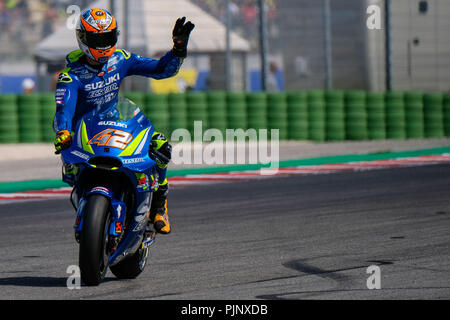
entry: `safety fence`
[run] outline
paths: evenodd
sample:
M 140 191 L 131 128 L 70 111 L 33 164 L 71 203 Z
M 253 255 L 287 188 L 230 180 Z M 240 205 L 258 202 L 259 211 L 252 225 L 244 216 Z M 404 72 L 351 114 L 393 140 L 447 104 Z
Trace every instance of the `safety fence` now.
M 297 140 L 328 141 L 435 138 L 450 137 L 450 94 L 410 92 L 398 92 L 378 93 L 359 91 L 332 91 L 310 90 L 301 92 L 263 93 L 213 92 L 197 92 L 162 94 L 135 92 L 122 94 L 140 106 L 158 129 L 169 137 L 174 130 L 184 128 L 194 134 L 194 121 L 201 121 L 203 131 L 209 128 L 215 128 L 225 134 L 225 129 L 257 129 L 270 129 L 279 129 L 279 138 L 283 140 Z M 54 94 L 33 94 L 31 95 L 0 95 L 0 143 L 35 142 L 51 142 L 54 138 L 52 123 L 55 110 Z

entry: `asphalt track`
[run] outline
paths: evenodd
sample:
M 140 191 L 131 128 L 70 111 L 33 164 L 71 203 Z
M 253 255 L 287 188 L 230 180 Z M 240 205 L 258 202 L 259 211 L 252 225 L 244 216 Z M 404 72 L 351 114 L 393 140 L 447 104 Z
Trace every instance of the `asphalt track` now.
M 66 286 L 68 265 L 77 265 L 77 246 L 73 234 L 74 212 L 67 200 L 32 201 L 0 205 L 0 299 L 217 299 L 222 300 L 235 299 L 450 299 L 450 165 L 433 165 L 429 166 L 311 176 L 297 176 L 180 188 L 171 190 L 169 207 L 173 230 L 169 236 L 159 236 L 153 246 L 149 264 L 143 274 L 135 280 L 118 280 L 109 272 L 101 286 L 69 290 Z M 367 268 L 370 264 L 379 266 L 381 273 L 381 289 L 368 290 L 367 285 Z

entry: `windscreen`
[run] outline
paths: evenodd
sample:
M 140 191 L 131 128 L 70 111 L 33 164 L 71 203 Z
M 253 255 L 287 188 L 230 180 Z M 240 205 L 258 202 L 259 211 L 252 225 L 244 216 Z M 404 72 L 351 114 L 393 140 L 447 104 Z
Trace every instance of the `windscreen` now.
M 128 99 L 120 97 L 116 105 L 114 105 L 105 109 L 97 110 L 94 111 L 94 116 L 101 120 L 104 120 L 120 122 L 127 122 L 138 114 L 140 113 L 140 109 L 135 103 Z

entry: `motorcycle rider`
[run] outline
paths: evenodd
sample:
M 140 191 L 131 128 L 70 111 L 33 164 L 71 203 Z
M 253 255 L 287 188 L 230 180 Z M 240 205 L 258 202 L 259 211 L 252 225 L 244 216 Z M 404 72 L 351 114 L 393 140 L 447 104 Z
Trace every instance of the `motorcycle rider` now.
M 85 10 L 81 15 L 76 28 L 76 35 L 78 43 L 80 49 L 69 53 L 66 58 L 67 62 L 66 68 L 61 71 L 57 79 L 55 96 L 56 104 L 56 110 L 53 125 L 56 135 L 54 143 L 57 152 L 69 148 L 72 141 L 71 130 L 75 123 L 85 114 L 96 108 L 107 108 L 117 103 L 120 84 L 124 77 L 138 75 L 156 79 L 162 79 L 171 77 L 177 74 L 180 67 L 187 55 L 187 46 L 190 34 L 195 26 L 184 17 L 177 20 L 172 33 L 174 43 L 173 48 L 169 51 L 159 60 L 144 57 L 116 48 L 119 33 L 115 17 L 105 10 L 97 8 Z M 170 225 L 167 213 L 167 203 L 168 183 L 166 177 L 167 166 L 171 158 L 171 146 L 162 133 L 155 132 L 152 137 L 151 146 L 149 152 L 150 157 L 156 161 L 159 175 L 159 189 L 154 193 L 149 213 L 149 217 L 157 232 L 165 234 L 170 233 Z

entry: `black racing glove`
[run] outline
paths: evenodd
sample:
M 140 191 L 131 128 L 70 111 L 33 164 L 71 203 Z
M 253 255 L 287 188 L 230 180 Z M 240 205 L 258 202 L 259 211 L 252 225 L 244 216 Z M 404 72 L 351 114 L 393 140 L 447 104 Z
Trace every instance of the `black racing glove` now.
M 57 132 L 56 137 L 54 142 L 55 150 L 56 148 L 55 154 L 57 154 L 61 153 L 61 151 L 66 149 L 70 147 L 72 140 L 70 132 L 66 130 L 61 130 Z
M 166 168 L 171 159 L 172 149 L 171 145 L 163 134 L 159 133 L 155 133 L 152 138 L 149 148 L 149 154 L 150 158 L 154 160 L 160 168 Z
M 175 55 L 181 58 L 186 58 L 187 54 L 187 49 L 189 37 L 192 30 L 196 26 L 189 21 L 185 23 L 187 17 L 177 19 L 172 33 L 174 45 L 172 50 Z

